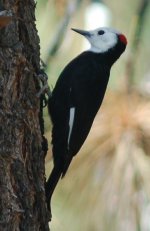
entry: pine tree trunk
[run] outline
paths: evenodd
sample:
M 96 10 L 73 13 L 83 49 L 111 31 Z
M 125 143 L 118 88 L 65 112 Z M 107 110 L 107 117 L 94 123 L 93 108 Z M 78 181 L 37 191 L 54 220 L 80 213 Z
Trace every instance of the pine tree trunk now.
M 35 4 L 34 0 L 0 0 L 0 11 L 7 10 L 12 14 L 12 20 L 7 26 L 0 28 L 0 230 L 3 231 L 48 231 L 48 216 L 45 201 L 45 194 L 44 183 L 45 179 L 44 158 L 44 153 L 42 149 L 42 144 L 43 138 L 41 134 L 41 129 L 39 124 L 40 100 L 36 95 L 39 89 L 38 74 L 40 70 L 40 56 L 39 39 L 37 35 L 37 31 L 35 25 L 35 15 L 34 17 Z

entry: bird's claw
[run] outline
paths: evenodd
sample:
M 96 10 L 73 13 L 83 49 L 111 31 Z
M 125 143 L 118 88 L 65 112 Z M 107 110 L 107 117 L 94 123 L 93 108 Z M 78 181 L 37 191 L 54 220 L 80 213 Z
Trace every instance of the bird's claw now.
M 37 93 L 37 96 L 39 99 L 42 94 L 47 94 L 49 98 L 51 96 L 51 92 L 50 88 L 48 84 L 48 77 L 46 73 L 45 73 L 42 69 L 38 75 L 38 79 L 39 78 L 42 84 L 40 91 Z

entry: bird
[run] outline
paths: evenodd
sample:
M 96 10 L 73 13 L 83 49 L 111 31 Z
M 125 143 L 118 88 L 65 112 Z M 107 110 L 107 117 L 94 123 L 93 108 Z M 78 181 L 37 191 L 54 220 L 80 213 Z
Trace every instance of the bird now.
M 125 50 L 127 45 L 127 40 L 126 36 L 115 29 L 106 27 L 102 27 L 94 30 L 84 30 L 71 28 L 73 31 L 78 33 L 86 38 L 90 44 L 90 48 L 80 54 L 71 61 L 66 66 L 59 76 L 51 95 L 48 100 L 48 109 L 52 124 L 52 143 L 53 163 L 54 165 L 51 173 L 46 183 L 46 197 L 48 209 L 51 211 L 50 204 L 52 195 L 59 180 L 59 179 L 64 177 L 74 156 L 78 153 L 89 133 L 95 117 L 102 103 L 109 79 L 111 67 Z

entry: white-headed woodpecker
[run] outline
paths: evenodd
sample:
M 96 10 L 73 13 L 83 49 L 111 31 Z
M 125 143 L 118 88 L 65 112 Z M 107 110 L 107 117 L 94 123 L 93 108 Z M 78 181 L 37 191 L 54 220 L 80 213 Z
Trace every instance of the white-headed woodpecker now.
M 90 49 L 82 53 L 70 62 L 64 69 L 60 75 L 48 103 L 49 113 L 50 114 L 53 126 L 52 131 L 52 138 L 54 167 L 50 176 L 46 184 L 46 195 L 49 210 L 51 197 L 59 179 L 65 175 L 73 157 L 77 154 L 88 135 L 92 125 L 94 118 L 100 107 L 104 96 L 109 78 L 111 67 L 124 51 L 127 44 L 127 40 L 125 36 L 119 32 L 113 29 L 103 27 L 105 28 L 99 28 L 91 31 L 87 31 L 76 29 L 71 29 L 86 37 L 91 45 Z

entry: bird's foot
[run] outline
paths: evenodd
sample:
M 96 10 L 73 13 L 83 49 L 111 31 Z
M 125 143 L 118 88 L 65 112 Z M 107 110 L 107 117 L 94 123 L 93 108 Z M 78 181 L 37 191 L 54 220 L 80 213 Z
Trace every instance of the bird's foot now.
M 40 91 L 37 93 L 37 96 L 39 99 L 42 94 L 47 94 L 49 98 L 51 96 L 51 92 L 50 88 L 48 84 L 48 77 L 46 73 L 45 73 L 42 69 L 38 75 L 38 79 L 39 78 L 42 84 Z

